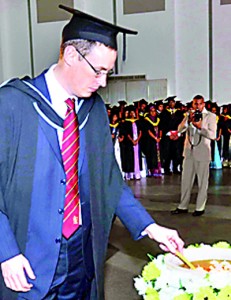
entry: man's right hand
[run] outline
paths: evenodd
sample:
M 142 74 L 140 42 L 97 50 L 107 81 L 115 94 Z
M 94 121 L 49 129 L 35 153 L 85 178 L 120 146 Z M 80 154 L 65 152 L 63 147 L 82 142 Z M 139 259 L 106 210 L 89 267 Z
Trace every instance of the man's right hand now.
M 33 280 L 34 279 L 36 278 L 28 260 L 21 254 L 20 254 L 2 263 L 1 266 L 2 273 L 6 287 L 13 290 L 13 291 L 20 292 L 27 292 L 34 286 L 30 283 L 28 283 L 26 276 Z

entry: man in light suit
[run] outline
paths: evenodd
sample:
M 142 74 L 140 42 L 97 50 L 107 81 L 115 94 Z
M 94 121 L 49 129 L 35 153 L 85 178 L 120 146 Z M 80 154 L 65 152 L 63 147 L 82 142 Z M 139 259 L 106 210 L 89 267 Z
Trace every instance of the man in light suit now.
M 186 131 L 186 137 L 184 147 L 183 156 L 184 156 L 182 177 L 181 186 L 181 201 L 177 208 L 170 212 L 174 215 L 187 213 L 190 199 L 191 190 L 194 184 L 195 176 L 197 176 L 198 186 L 198 192 L 195 211 L 193 212 L 193 216 L 200 216 L 204 214 L 207 198 L 207 194 L 209 174 L 209 166 L 211 159 L 211 140 L 216 139 L 216 115 L 206 110 L 203 96 L 197 95 L 193 98 L 192 105 L 192 109 L 185 117 L 179 126 L 177 131 L 182 132 Z
M 135 32 L 122 28 L 68 7 L 59 6 L 74 15 L 65 27 L 64 26 L 59 61 L 36 78 L 11 79 L 0 88 L 0 108 L 2 115 L 0 126 L 0 234 L 1 238 L 0 257 L 1 270 L 0 281 L 0 299 L 9 300 L 19 299 L 36 300 L 50 300 L 54 299 L 67 300 L 104 300 L 104 262 L 106 258 L 109 234 L 114 216 L 117 215 L 130 232 L 134 240 L 146 235 L 157 241 L 162 249 L 173 252 L 177 250 L 182 251 L 183 243 L 176 230 L 166 228 L 157 224 L 134 196 L 123 180 L 115 159 L 107 112 L 103 101 L 96 91 L 101 87 L 106 86 L 107 76 L 114 65 L 117 55 L 116 35 L 120 32 L 126 34 Z M 79 227 L 68 236 L 63 233 L 66 212 L 68 207 L 64 205 L 69 182 L 64 166 L 63 152 L 64 135 L 66 128 L 64 123 L 72 113 L 80 126 L 68 136 L 79 130 L 79 136 L 74 139 L 70 147 L 79 140 L 79 156 L 72 166 L 78 176 L 75 180 L 73 188 L 75 194 L 72 199 L 76 207 L 81 207 L 70 221 Z M 71 112 L 67 112 L 71 105 L 75 106 Z M 66 105 L 67 100 L 73 103 Z M 72 158 L 73 153 L 66 158 Z

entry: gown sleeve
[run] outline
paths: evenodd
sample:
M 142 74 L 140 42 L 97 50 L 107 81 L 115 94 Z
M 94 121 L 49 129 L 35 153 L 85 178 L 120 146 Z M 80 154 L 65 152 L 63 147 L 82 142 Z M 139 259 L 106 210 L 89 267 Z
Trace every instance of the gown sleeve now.
M 148 212 L 146 210 L 142 205 L 135 197 L 132 192 L 130 188 L 124 183 L 123 185 L 123 189 L 121 197 L 116 210 L 116 214 L 119 218 L 125 227 L 128 229 L 132 236 L 134 240 L 137 240 L 143 237 L 142 233 L 146 227 L 155 222 Z

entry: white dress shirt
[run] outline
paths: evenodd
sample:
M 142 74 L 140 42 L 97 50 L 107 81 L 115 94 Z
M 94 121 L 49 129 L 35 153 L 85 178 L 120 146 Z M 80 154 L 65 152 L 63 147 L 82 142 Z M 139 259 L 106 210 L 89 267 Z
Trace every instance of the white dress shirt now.
M 52 106 L 56 113 L 63 119 L 65 119 L 66 112 L 67 110 L 67 106 L 65 102 L 68 98 L 75 99 L 75 100 L 76 114 L 80 108 L 82 104 L 82 101 L 79 105 L 77 99 L 77 97 L 72 95 L 69 95 L 67 92 L 60 84 L 57 80 L 54 74 L 54 69 L 56 65 L 52 65 L 49 69 L 45 75 L 45 78 L 50 96 Z M 62 148 L 63 128 L 58 128 L 57 131 L 58 138 L 60 147 L 60 149 Z M 81 207 L 80 205 L 79 214 L 79 221 L 80 225 L 82 224 Z

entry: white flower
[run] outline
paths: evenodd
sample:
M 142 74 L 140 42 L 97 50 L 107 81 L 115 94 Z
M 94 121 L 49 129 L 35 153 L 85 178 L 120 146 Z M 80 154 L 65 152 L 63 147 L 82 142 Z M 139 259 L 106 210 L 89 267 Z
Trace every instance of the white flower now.
M 176 296 L 187 293 L 193 295 L 199 291 L 201 287 L 210 287 L 219 290 L 226 287 L 231 285 L 231 264 L 228 262 L 219 262 L 215 260 L 213 264 L 213 268 L 208 272 L 201 268 L 194 271 L 190 270 L 179 270 L 179 268 L 170 268 L 166 265 L 165 260 L 165 255 L 159 255 L 151 261 L 161 272 L 159 277 L 157 277 L 155 281 L 145 282 L 141 276 L 134 278 L 134 285 L 138 292 L 144 299 L 146 291 L 148 287 L 154 288 L 158 293 L 160 300 L 174 299 Z M 199 247 L 206 251 L 212 248 L 211 245 L 201 244 L 200 243 Z M 193 244 L 188 247 L 193 248 Z
M 180 288 L 180 272 L 175 272 L 173 277 L 173 272 L 167 269 L 166 269 L 164 270 L 165 271 L 161 270 L 161 276 L 156 280 L 155 287 L 157 289 L 162 289 L 166 287 L 169 287 Z
M 140 276 L 135 278 L 134 279 L 134 286 L 138 292 L 138 294 L 143 296 L 144 294 L 145 296 L 145 293 L 148 286 L 149 288 L 150 284 L 150 283 L 145 282 L 143 278 Z
M 179 295 L 179 290 L 175 288 L 169 287 L 168 287 L 164 289 L 159 292 L 159 296 L 160 300 L 163 300 L 172 299 L 177 295 Z
M 198 246 L 204 249 L 207 249 L 205 248 L 210 249 L 211 247 L 211 245 L 206 244 L 202 243 Z
M 211 283 L 212 287 L 217 289 L 221 289 L 228 285 L 231 285 L 231 272 L 229 271 L 221 271 L 211 270 L 209 274 L 209 282 Z
M 182 281 L 182 285 L 186 290 L 186 292 L 190 294 L 190 293 L 194 293 L 198 292 L 201 287 L 205 287 L 210 286 L 210 284 L 207 279 L 203 278 L 198 278 L 198 280 L 187 278 L 182 278 L 181 283 Z
M 158 269 L 163 270 L 161 269 L 166 268 L 164 259 L 165 257 L 165 255 L 161 254 L 157 256 L 158 257 L 154 259 L 154 261 Z

